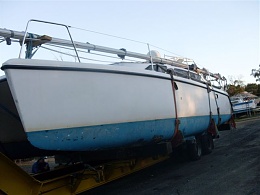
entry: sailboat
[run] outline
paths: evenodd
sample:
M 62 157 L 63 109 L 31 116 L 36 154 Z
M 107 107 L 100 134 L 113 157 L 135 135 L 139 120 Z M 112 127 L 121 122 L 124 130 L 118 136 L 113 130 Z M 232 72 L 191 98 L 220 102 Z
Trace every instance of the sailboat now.
M 253 94 L 246 93 L 244 94 L 240 94 L 230 97 L 230 98 L 234 112 L 234 114 L 245 113 L 249 113 L 254 109 L 257 107 L 257 101 L 254 99 L 258 96 L 251 95 Z
M 150 144 L 156 144 L 164 142 L 172 142 L 172 145 L 178 145 L 186 140 L 194 139 L 208 132 L 212 122 L 219 127 L 230 121 L 232 114 L 232 107 L 228 95 L 225 91 L 223 86 L 214 86 L 212 80 L 223 83 L 227 80 L 219 74 L 214 74 L 204 69 L 200 69 L 194 63 L 189 65 L 173 58 L 162 58 L 158 52 L 149 50 L 148 54 L 143 54 L 122 49 L 117 49 L 86 43 L 74 41 L 70 33 L 70 40 L 55 38 L 50 36 L 27 33 L 27 27 L 25 32 L 21 32 L 4 29 L 0 29 L 0 35 L 6 39 L 19 40 L 22 45 L 26 47 L 26 59 L 19 58 L 6 61 L 0 68 L 5 72 L 5 76 L 1 78 L 1 82 L 10 88 L 9 99 L 14 104 L 11 109 L 1 98 L 1 106 L 6 108 L 1 115 L 8 115 L 10 120 L 18 120 L 9 113 L 14 111 L 21 125 L 17 128 L 9 128 L 6 122 L 6 128 L 0 127 L 1 134 L 11 133 L 13 140 L 5 141 L 6 145 L 19 137 L 28 142 L 35 148 L 48 151 L 96 151 L 120 148 L 128 148 Z M 57 45 L 75 50 L 77 62 L 32 59 L 35 52 L 44 45 Z M 112 54 L 119 58 L 121 62 L 103 64 L 95 63 L 81 63 L 79 49 L 91 53 L 92 51 Z M 46 23 L 54 25 L 62 25 L 57 23 L 35 20 L 30 20 L 27 25 L 31 22 Z M 127 56 L 141 61 L 129 62 L 123 62 Z M 181 135 L 181 140 L 176 141 L 176 135 Z M 216 136 L 216 132 L 211 135 Z M 18 136 L 19 131 L 22 135 Z

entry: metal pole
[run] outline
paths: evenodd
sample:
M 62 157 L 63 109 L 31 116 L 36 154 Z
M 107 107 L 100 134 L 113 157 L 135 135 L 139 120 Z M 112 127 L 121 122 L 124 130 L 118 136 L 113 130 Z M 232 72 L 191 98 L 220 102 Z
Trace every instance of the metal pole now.
M 80 60 L 75 44 L 73 40 L 70 32 L 69 29 L 70 26 L 69 26 L 62 24 L 51 22 L 39 20 L 32 19 L 28 21 L 25 32 L 23 39 L 23 40 L 19 56 L 19 58 L 21 58 L 21 54 L 24 43 L 27 36 L 27 32 L 29 23 L 32 22 L 37 22 L 51 24 L 63 26 L 66 28 L 70 37 L 72 45 L 73 45 L 75 52 L 79 62 L 80 62 Z
M 22 42 L 20 51 L 18 59 L 19 58 L 21 58 L 21 54 L 23 49 L 24 44 L 27 34 L 28 26 L 30 21 L 31 21 L 30 19 L 27 23 L 24 35 L 23 40 Z
M 148 42 L 147 44 L 149 52 L 150 58 L 152 69 L 153 70 L 154 70 L 153 63 L 153 58 L 152 57 L 150 48 Z

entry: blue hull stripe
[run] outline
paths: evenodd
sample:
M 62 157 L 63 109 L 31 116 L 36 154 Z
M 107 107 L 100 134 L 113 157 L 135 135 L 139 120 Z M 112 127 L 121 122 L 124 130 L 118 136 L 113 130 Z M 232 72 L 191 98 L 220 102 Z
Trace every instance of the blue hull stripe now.
M 70 128 L 40 131 L 27 133 L 28 140 L 35 146 L 42 149 L 51 150 L 74 151 L 89 151 L 106 149 L 120 147 L 126 147 L 137 146 L 151 142 L 157 142 L 163 140 L 169 140 L 173 136 L 175 127 L 175 118 L 165 119 L 146 121 L 111 124 L 105 125 L 91 126 Z M 199 117 L 180 118 L 181 123 L 179 127 L 185 137 L 201 133 L 206 130 L 209 124 L 209 116 L 201 116 Z M 222 115 L 222 121 L 227 121 L 230 117 L 230 115 Z M 216 119 L 217 119 L 217 116 L 212 116 Z
M 233 104 L 233 108 L 234 107 L 242 105 L 250 105 L 248 104 L 253 103 L 253 100 L 247 102 L 237 103 Z

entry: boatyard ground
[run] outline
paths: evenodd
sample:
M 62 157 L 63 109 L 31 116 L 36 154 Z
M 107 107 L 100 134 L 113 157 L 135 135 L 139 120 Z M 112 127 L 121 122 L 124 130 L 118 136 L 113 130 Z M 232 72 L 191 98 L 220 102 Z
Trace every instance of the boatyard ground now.
M 237 121 L 237 128 L 229 131 L 224 131 L 220 132 L 220 139 L 215 140 L 215 150 L 209 155 L 203 156 L 199 161 L 185 161 L 175 156 L 163 162 L 105 185 L 82 194 L 86 195 L 103 194 L 110 195 L 121 194 L 128 195 L 136 194 L 140 195 L 155 194 L 167 195 L 174 194 L 172 195 L 199 194 L 197 195 L 206 194 L 217 195 L 234 194 L 260 195 L 260 116 L 244 120 L 244 119 Z

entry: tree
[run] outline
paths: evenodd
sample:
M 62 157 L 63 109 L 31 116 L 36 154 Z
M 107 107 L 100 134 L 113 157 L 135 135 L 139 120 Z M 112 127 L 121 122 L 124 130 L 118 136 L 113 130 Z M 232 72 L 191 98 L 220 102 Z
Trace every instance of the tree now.
M 229 74 L 228 78 L 230 83 L 228 86 L 227 93 L 228 93 L 230 97 L 231 96 L 238 94 L 246 90 L 245 89 L 244 81 L 242 81 L 242 77 L 243 77 L 242 75 L 236 76 L 230 76 Z
M 237 85 L 238 86 L 232 85 L 228 85 L 227 94 L 228 92 L 229 96 L 233 96 L 242 92 L 246 90 L 245 89 L 243 86 Z
M 250 83 L 246 85 L 245 90 L 250 93 L 256 95 L 257 95 L 258 89 L 259 88 L 257 84 L 255 83 Z
M 243 79 L 242 81 L 243 76 L 242 75 L 234 76 L 229 75 L 228 77 L 230 85 L 238 86 L 239 84 L 241 87 L 245 86 L 244 83 Z
M 256 81 L 260 81 L 260 68 L 258 70 L 256 69 L 252 69 L 252 71 L 251 75 L 255 77 L 256 79 L 257 77 Z M 260 65 L 258 66 L 260 67 Z

